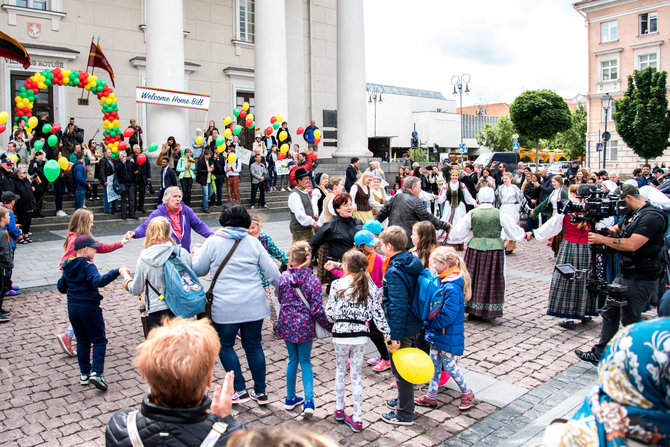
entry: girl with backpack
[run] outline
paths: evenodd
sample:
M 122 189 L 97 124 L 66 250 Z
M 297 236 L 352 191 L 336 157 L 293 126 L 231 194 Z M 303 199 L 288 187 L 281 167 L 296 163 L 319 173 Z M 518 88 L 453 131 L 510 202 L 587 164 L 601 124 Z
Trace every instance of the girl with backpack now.
M 363 389 L 361 372 L 366 342 L 371 333 L 366 323 L 372 320 L 386 340 L 390 339 L 390 329 L 381 305 L 382 291 L 375 285 L 367 272 L 368 260 L 364 254 L 357 250 L 353 249 L 346 252 L 342 259 L 342 265 L 346 276 L 333 282 L 326 308 L 328 319 L 333 322 L 333 341 L 336 358 L 336 374 L 335 378 L 336 400 L 334 414 L 335 420 L 343 422 L 355 432 L 359 432 L 363 429 L 362 416 Z M 346 415 L 344 409 L 344 399 L 347 365 L 350 364 L 350 371 L 354 404 L 352 415 Z
M 438 247 L 430 256 L 432 270 L 440 277 L 443 294 L 443 304 L 438 314 L 430 320 L 425 328 L 426 334 L 426 339 L 430 344 L 430 355 L 435 368 L 435 373 L 429 384 L 428 392 L 424 395 L 415 398 L 415 404 L 420 406 L 437 407 L 437 395 L 441 369 L 447 371 L 459 387 L 462 394 L 459 409 L 463 411 L 473 407 L 474 394 L 465 382 L 464 378 L 457 364 L 458 357 L 462 356 L 464 349 L 464 302 L 471 299 L 471 280 L 462 258 L 450 247 Z
M 326 330 L 330 330 L 332 326 L 326 317 L 323 307 L 321 282 L 315 277 L 311 267 L 312 255 L 309 243 L 302 241 L 293 244 L 289 251 L 289 269 L 282 274 L 279 283 L 279 292 L 278 297 L 281 307 L 275 332 L 277 337 L 284 339 L 288 353 L 288 360 L 286 368 L 286 387 L 287 391 L 284 406 L 285 410 L 293 410 L 296 406 L 303 404 L 302 416 L 311 417 L 315 410 L 313 391 L 313 373 L 311 361 L 311 355 L 312 343 L 316 336 L 315 327 L 315 322 L 319 324 Z M 305 398 L 297 396 L 295 390 L 298 364 L 300 364 Z

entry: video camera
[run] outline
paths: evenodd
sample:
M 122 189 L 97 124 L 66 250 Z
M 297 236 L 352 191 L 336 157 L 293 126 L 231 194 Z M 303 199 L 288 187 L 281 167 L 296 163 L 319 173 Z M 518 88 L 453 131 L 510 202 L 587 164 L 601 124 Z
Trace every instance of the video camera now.
M 561 213 L 569 215 L 571 222 L 585 222 L 589 223 L 594 227 L 596 223 L 606 218 L 624 215 L 627 211 L 626 203 L 617 195 L 609 193 L 608 191 L 596 188 L 592 190 L 586 195 L 576 195 L 584 201 L 579 202 L 575 202 L 568 200 L 561 201 Z

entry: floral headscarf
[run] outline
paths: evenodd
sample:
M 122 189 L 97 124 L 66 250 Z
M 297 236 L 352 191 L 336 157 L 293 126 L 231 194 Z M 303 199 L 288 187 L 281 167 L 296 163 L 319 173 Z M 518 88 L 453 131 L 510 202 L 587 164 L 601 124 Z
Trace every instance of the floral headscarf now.
M 606 347 L 598 366 L 599 384 L 587 397 L 583 405 L 570 421 L 560 426 L 560 431 L 553 431 L 553 435 L 549 436 L 549 428 L 545 436 L 545 445 L 572 447 L 602 446 L 615 447 L 629 445 L 628 440 L 634 440 L 647 445 L 670 446 L 670 318 L 660 318 L 634 324 L 621 329 Z

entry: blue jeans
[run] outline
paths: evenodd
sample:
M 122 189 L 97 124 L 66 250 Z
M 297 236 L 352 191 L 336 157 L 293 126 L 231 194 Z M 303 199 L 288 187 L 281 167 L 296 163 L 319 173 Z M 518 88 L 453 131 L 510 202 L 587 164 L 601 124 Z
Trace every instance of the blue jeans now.
M 68 313 L 70 322 L 72 325 L 77 342 L 77 358 L 81 374 L 89 374 L 92 372 L 103 373 L 107 341 L 105 334 L 105 325 L 102 310 L 98 305 L 88 305 L 68 304 Z M 92 364 L 90 357 L 91 344 L 93 344 L 93 355 Z
M 658 317 L 670 317 L 670 290 L 667 290 L 662 296 L 658 306 Z
M 222 365 L 227 372 L 233 370 L 235 375 L 234 384 L 234 388 L 236 392 L 242 392 L 246 390 L 246 382 L 241 370 L 240 362 L 234 349 L 237 333 L 239 329 L 242 342 L 242 346 L 245 352 L 254 383 L 254 390 L 257 395 L 266 393 L 266 362 L 264 353 L 262 347 L 262 328 L 263 320 L 252 321 L 252 322 L 225 324 L 212 323 L 219 336 L 221 345 L 219 356 Z
M 286 386 L 287 390 L 286 399 L 292 399 L 296 397 L 296 390 L 297 368 L 299 363 L 302 373 L 302 379 L 305 396 L 305 401 L 313 401 L 314 397 L 313 392 L 313 385 L 314 381 L 311 360 L 311 356 L 312 342 L 300 343 L 293 343 L 285 341 L 288 353 L 288 359 L 286 369 Z
M 84 207 L 86 190 L 77 188 L 75 191 L 75 210 L 77 210 Z
M 208 210 L 209 206 L 209 200 L 212 195 L 213 195 L 213 188 L 211 183 L 209 183 L 205 185 L 201 185 L 202 193 L 202 206 L 204 210 Z
M 118 211 L 118 200 L 114 201 L 110 203 L 108 200 L 107 191 L 107 187 L 103 185 L 102 184 L 103 190 L 103 203 L 104 213 L 108 213 L 112 211 Z

